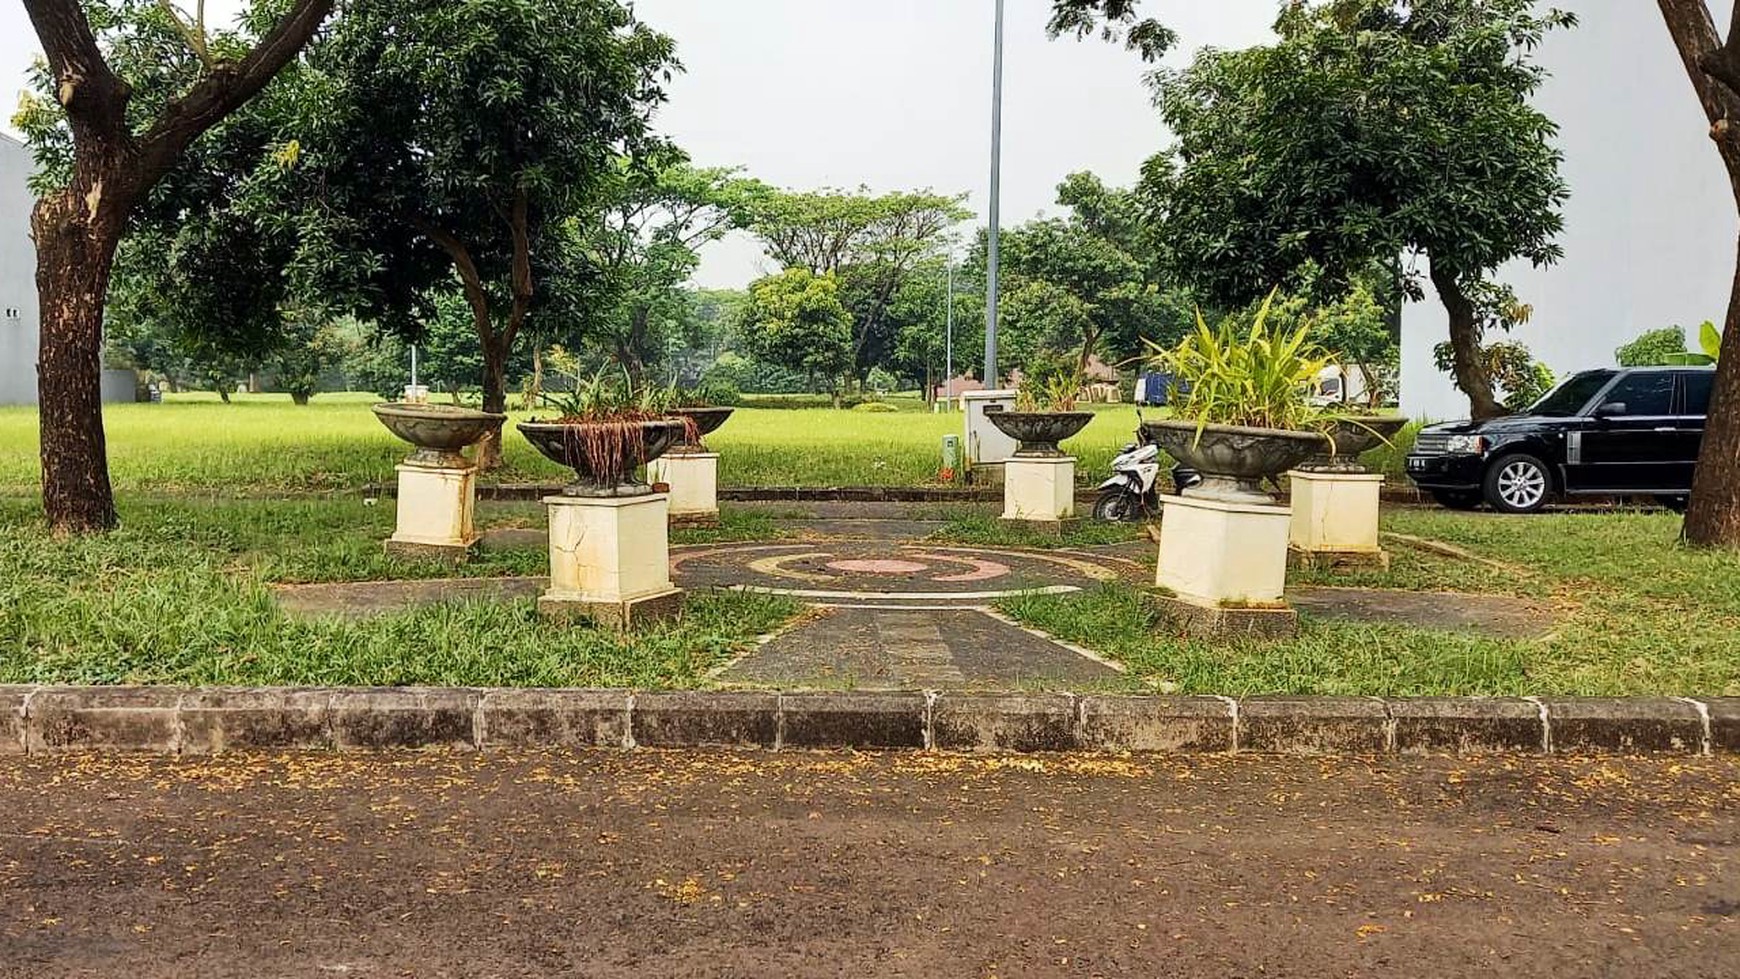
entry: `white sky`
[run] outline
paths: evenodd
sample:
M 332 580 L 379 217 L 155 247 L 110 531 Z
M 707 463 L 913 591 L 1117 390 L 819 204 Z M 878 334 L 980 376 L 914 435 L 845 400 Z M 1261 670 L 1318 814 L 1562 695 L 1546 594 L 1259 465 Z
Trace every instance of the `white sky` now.
M 990 82 L 994 0 L 636 0 L 641 19 L 674 37 L 687 72 L 673 84 L 659 124 L 702 165 L 741 165 L 761 180 L 793 188 L 868 186 L 879 191 L 922 188 L 972 194 L 970 204 L 983 216 L 988 192 Z M 1047 0 L 1008 0 L 1005 74 L 1003 220 L 1011 224 L 1053 207 L 1053 188 L 1067 173 L 1088 168 L 1117 184 L 1134 180 L 1140 164 L 1166 140 L 1142 80 L 1146 66 L 1119 45 L 1046 39 Z M 1148 0 L 1147 7 L 1181 32 L 1184 53 L 1201 46 L 1237 47 L 1266 38 L 1276 7 L 1274 0 Z M 0 83 L 7 83 L 7 116 L 38 46 L 21 4 L 0 7 Z M 753 242 L 731 240 L 711 250 L 696 280 L 707 286 L 739 286 L 769 270 Z M 238 0 L 208 0 L 213 22 L 239 9 Z

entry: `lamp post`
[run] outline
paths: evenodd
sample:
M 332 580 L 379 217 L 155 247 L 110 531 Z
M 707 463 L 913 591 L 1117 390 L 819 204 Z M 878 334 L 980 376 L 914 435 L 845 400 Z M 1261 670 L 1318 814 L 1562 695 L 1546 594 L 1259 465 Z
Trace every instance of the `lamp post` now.
M 987 252 L 987 298 L 984 383 L 987 389 L 995 389 L 997 382 L 997 328 L 999 316 L 1000 182 L 1005 0 L 996 0 L 993 79 L 992 134 L 988 245 Z
M 952 337 L 954 325 L 954 263 L 952 255 L 947 265 L 946 318 L 945 341 L 945 368 L 944 391 L 947 410 L 953 412 L 952 381 L 954 375 L 953 365 Z

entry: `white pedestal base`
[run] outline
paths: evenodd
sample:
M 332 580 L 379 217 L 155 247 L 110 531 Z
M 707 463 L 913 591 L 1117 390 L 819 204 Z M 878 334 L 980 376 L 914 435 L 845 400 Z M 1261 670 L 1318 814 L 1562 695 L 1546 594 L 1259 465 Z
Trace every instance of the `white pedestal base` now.
M 1181 599 L 1206 605 L 1277 606 L 1283 603 L 1291 512 L 1287 507 L 1229 503 L 1172 496 L 1162 496 L 1163 514 L 1156 583 Z
M 539 600 L 540 613 L 559 619 L 586 618 L 603 625 L 625 628 L 644 620 L 667 618 L 680 609 L 682 592 L 673 585 L 669 572 L 668 499 L 663 493 L 624 498 L 547 497 L 543 500 L 549 512 L 550 587 Z
M 1295 550 L 1314 555 L 1361 555 L 1374 557 L 1381 553 L 1379 538 L 1379 515 L 1380 493 L 1384 477 L 1378 474 L 1344 474 L 1294 471 L 1288 474 L 1291 486 L 1292 509 L 1290 544 Z
M 1036 458 L 1016 456 L 1008 459 L 1004 466 L 1004 520 L 1029 522 L 1056 526 L 1075 518 L 1075 459 L 1067 456 Z
M 402 464 L 397 467 L 398 479 L 395 534 L 386 542 L 387 552 L 399 556 L 463 560 L 478 539 L 474 526 L 476 467 L 442 468 Z
M 719 457 L 717 453 L 701 452 L 668 454 L 647 464 L 649 482 L 669 484 L 669 518 L 671 525 L 680 527 L 716 526 L 719 518 L 717 491 Z

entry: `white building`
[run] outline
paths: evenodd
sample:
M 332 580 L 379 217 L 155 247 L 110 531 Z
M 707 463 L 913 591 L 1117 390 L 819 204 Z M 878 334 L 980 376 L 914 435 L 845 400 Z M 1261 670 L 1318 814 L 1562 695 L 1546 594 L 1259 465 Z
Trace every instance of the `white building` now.
M 1576 12 L 1578 27 L 1549 35 L 1540 57 L 1554 74 L 1534 103 L 1560 125 L 1564 175 L 1573 193 L 1565 209 L 1564 258 L 1553 268 L 1507 267 L 1500 274 L 1534 310 L 1532 321 L 1513 334 L 1558 374 L 1614 364 L 1614 350 L 1644 330 L 1682 324 L 1693 337 L 1702 320 L 1724 321 L 1735 266 L 1737 225 L 1735 204 L 1721 163 L 1709 139 L 1707 123 L 1656 4 L 1632 0 L 1557 0 L 1551 5 Z M 1426 301 L 1403 311 L 1403 407 L 1412 417 L 1466 418 L 1469 402 L 1433 364 L 1432 346 L 1448 338 L 1444 309 L 1431 294 Z M 1729 6 L 1721 0 L 1711 4 L 1719 22 L 1726 26 Z
M 25 184 L 34 167 L 31 154 L 21 142 L 0 133 L 0 404 L 35 404 L 37 388 L 36 369 L 39 326 L 38 301 L 35 283 L 35 251 L 30 235 L 30 214 L 35 200 Z

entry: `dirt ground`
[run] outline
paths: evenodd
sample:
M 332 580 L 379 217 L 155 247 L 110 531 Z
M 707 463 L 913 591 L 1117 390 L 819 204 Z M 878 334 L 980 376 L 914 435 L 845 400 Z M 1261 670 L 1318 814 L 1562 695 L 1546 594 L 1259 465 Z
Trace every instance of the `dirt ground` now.
M 1740 974 L 1740 761 L 977 758 L 927 755 L 598 753 L 565 756 L 333 755 L 186 761 L 139 759 L 0 760 L 0 975 L 129 977 L 920 976 L 1504 976 L 1730 976 Z

